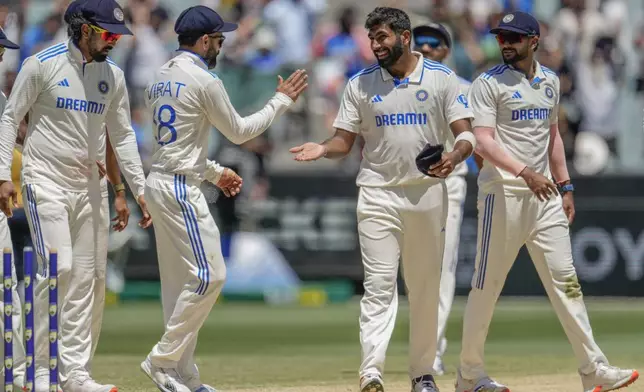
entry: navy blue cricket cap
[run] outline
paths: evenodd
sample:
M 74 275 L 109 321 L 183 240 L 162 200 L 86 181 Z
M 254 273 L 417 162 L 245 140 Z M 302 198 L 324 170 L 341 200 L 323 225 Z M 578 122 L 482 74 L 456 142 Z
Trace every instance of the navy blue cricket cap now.
M 497 27 L 489 31 L 493 34 L 498 34 L 502 32 L 514 32 L 523 35 L 540 36 L 540 26 L 538 21 L 531 15 L 524 12 L 517 11 L 505 15 Z
M 217 12 L 207 6 L 197 5 L 189 8 L 183 11 L 177 18 L 174 28 L 176 34 L 186 36 L 193 36 L 207 34 L 211 34 L 217 32 L 228 32 L 236 30 L 238 25 L 234 23 L 225 22 Z
M 412 33 L 414 37 L 421 36 L 432 33 L 437 35 L 443 39 L 448 48 L 452 47 L 451 46 L 451 39 L 450 35 L 448 31 L 442 24 L 436 23 L 427 23 L 429 24 L 420 25 L 413 28 Z
M 114 34 L 131 35 L 133 34 L 125 24 L 124 12 L 120 5 L 114 0 L 75 0 L 68 6 L 64 17 L 67 22 L 71 14 L 81 13 L 89 22 Z
M 20 47 L 19 45 L 9 40 L 6 35 L 4 31 L 0 28 L 0 46 L 2 46 L 8 49 L 19 49 Z

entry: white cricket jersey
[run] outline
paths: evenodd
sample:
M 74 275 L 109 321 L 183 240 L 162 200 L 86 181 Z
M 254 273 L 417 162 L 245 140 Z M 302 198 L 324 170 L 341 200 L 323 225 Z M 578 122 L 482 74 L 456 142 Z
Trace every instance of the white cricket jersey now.
M 233 107 L 222 82 L 215 74 L 209 71 L 206 62 L 198 55 L 188 51 L 181 50 L 179 54 L 161 67 L 146 90 L 146 104 L 153 113 L 155 138 L 157 142 L 151 170 L 165 173 L 182 174 L 199 181 L 206 179 L 212 182 L 216 172 L 220 173 L 218 165 L 207 160 L 208 142 L 213 125 L 227 138 L 234 143 L 241 144 L 263 133 L 275 119 L 292 105 L 293 101 L 285 94 L 277 93 L 272 97 L 263 109 L 247 117 L 241 117 Z
M 453 171 L 449 176 L 464 176 L 468 173 L 468 169 L 467 162 L 463 161 L 455 167 Z M 453 134 L 449 128 L 447 131 L 447 139 L 445 145 L 447 151 L 453 151 L 455 144 L 455 138 Z M 461 89 L 461 93 L 468 97 L 469 89 L 472 84 L 468 80 L 458 77 Z
M 71 40 L 50 47 L 26 59 L 19 72 L 0 122 L 0 180 L 11 180 L 11 162 L 19 123 L 29 113 L 28 129 L 24 144 L 22 174 L 24 184 L 51 183 L 67 191 L 87 192 L 90 179 L 98 180 L 97 160 L 104 161 L 106 146 L 105 128 L 107 127 L 112 145 L 123 173 L 133 193 L 137 196 L 143 194 L 145 180 L 134 131 L 131 126 L 129 102 L 123 72 L 110 60 L 103 62 L 86 62 L 77 46 Z
M 473 127 L 488 127 L 495 128 L 495 140 L 510 156 L 550 179 L 549 157 L 550 125 L 558 122 L 559 89 L 560 85 L 558 76 L 552 71 L 535 61 L 536 71 L 532 84 L 523 73 L 507 65 L 498 65 L 481 74 L 473 83 L 470 89 L 470 101 L 475 117 L 473 123 Z M 478 178 L 479 188 L 485 192 L 492 184 L 502 183 L 506 191 L 530 191 L 523 179 L 492 165 L 485 160 Z
M 412 52 L 419 60 L 413 72 L 403 80 L 396 79 L 384 69 L 376 65 L 365 69 L 356 74 L 347 84 L 338 114 L 333 127 L 351 132 L 360 133 L 365 141 L 361 166 L 357 179 L 357 186 L 384 187 L 436 181 L 440 180 L 421 173 L 416 167 L 415 158 L 427 143 L 438 144 L 445 144 L 451 132 L 449 125 L 456 120 L 474 117 L 465 95 L 461 93 L 461 88 L 459 80 L 455 73 L 442 64 L 423 58 L 419 52 Z

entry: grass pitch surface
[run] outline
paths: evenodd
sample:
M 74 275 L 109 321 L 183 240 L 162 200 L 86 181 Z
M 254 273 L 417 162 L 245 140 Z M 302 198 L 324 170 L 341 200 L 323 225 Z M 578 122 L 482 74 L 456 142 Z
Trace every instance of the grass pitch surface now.
M 197 351 L 197 361 L 203 380 L 222 391 L 255 392 L 297 392 L 304 391 L 327 392 L 358 391 L 357 368 L 359 364 L 358 323 L 358 302 L 314 308 L 290 307 L 272 307 L 256 304 L 224 303 L 216 305 L 200 333 Z M 488 373 L 518 392 L 581 392 L 581 384 L 576 372 L 577 364 L 561 327 L 546 299 L 500 299 L 491 327 L 486 352 Z M 158 390 L 139 369 L 139 365 L 162 334 L 162 316 L 160 303 L 128 303 L 106 309 L 104 325 L 98 352 L 94 364 L 93 376 L 100 382 L 117 384 L 122 392 L 132 391 L 151 392 Z M 613 365 L 644 370 L 644 300 L 614 299 L 586 299 L 596 339 Z M 408 392 L 407 365 L 408 310 L 405 304 L 401 304 L 396 329 L 389 348 L 385 376 L 387 392 Z M 464 298 L 456 301 L 449 323 L 448 332 L 447 374 L 437 379 L 441 391 L 452 391 L 460 345 Z M 625 392 L 644 392 L 644 378 L 628 388 Z

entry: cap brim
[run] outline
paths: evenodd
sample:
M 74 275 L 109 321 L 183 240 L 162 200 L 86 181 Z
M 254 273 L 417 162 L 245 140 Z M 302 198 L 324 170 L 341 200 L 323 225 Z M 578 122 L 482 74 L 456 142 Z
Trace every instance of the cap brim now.
M 0 46 L 2 46 L 8 49 L 20 49 L 20 46 L 13 42 L 7 39 L 0 39 Z
M 238 24 L 235 23 L 225 22 L 222 27 L 217 31 L 222 32 L 229 32 L 234 31 L 238 28 Z
M 111 33 L 125 35 L 133 35 L 130 29 L 124 24 L 117 24 L 107 23 L 97 22 L 96 25 L 110 32 Z
M 492 34 L 498 34 L 502 32 L 512 32 L 517 33 L 523 35 L 531 35 L 531 34 L 524 30 L 511 26 L 506 26 L 504 27 L 498 27 L 490 30 L 491 35 Z

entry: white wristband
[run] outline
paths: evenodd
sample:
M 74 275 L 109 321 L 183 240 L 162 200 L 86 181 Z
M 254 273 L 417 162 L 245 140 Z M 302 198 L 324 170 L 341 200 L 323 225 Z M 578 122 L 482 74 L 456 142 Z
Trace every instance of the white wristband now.
M 472 151 L 473 153 L 477 145 L 476 138 L 474 134 L 470 131 L 466 131 L 461 133 L 456 137 L 454 144 L 456 145 L 459 141 L 464 140 L 469 142 L 472 146 Z M 467 158 L 470 156 L 466 157 Z

